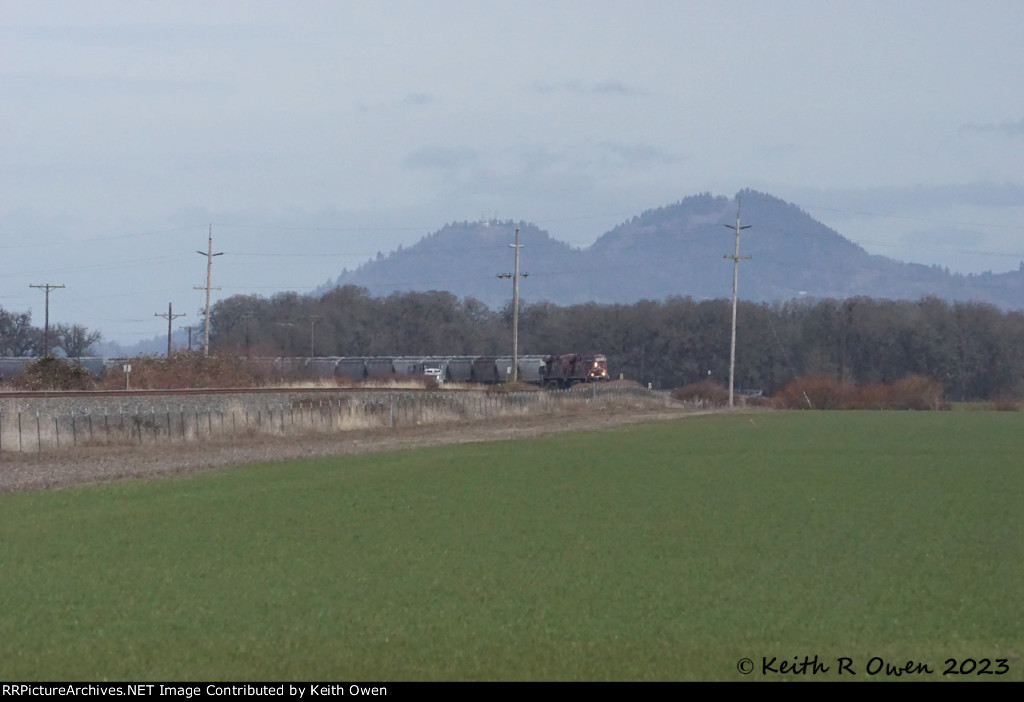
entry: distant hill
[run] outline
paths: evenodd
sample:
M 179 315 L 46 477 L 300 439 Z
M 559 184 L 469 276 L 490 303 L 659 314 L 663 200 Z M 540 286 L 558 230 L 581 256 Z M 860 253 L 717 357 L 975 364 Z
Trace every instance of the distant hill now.
M 350 284 L 366 287 L 374 296 L 413 290 L 447 290 L 460 297 L 474 297 L 497 309 L 511 300 L 511 283 L 495 276 L 512 272 L 514 231 L 519 226 L 522 248 L 520 270 L 529 276 L 522 281 L 520 294 L 525 303 L 548 301 L 563 305 L 589 302 L 630 304 L 638 300 L 685 296 L 701 299 L 730 297 L 732 282 L 732 261 L 722 257 L 733 253 L 736 216 L 740 207 L 742 233 L 739 255 L 753 257 L 740 263 L 739 295 L 743 299 L 761 302 L 781 301 L 798 297 L 835 298 L 858 296 L 913 300 L 929 295 L 952 301 L 978 300 L 1005 309 L 1024 309 L 1024 264 L 1017 272 L 963 276 L 935 266 L 900 262 L 869 253 L 794 205 L 765 194 L 746 189 L 733 198 L 703 194 L 636 216 L 609 231 L 585 249 L 574 249 L 531 224 L 504 221 L 451 223 L 412 246 L 378 258 L 342 275 L 319 290 Z

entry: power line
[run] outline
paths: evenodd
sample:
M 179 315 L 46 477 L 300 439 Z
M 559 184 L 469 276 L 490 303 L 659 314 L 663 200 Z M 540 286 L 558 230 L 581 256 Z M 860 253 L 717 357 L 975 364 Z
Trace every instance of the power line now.
M 732 295 L 732 315 L 729 384 L 729 405 L 731 409 L 734 405 L 734 385 L 736 338 L 738 280 L 738 265 L 740 260 L 747 260 L 753 258 L 749 256 L 739 256 L 739 247 L 740 233 L 742 229 L 748 229 L 752 225 L 740 226 L 740 208 L 738 202 L 735 229 L 735 252 L 733 256 L 726 255 L 722 257 L 734 260 L 734 269 Z M 723 225 L 730 229 L 729 225 Z
M 186 313 L 173 314 L 172 309 L 172 303 L 168 302 L 168 311 L 166 314 L 158 313 L 154 313 L 154 316 L 166 318 L 168 322 L 167 343 L 167 358 L 170 359 L 171 355 L 172 321 L 176 318 L 186 316 Z
M 51 290 L 66 288 L 63 284 L 59 285 L 47 284 L 40 284 L 38 285 L 30 284 L 29 288 L 37 288 L 45 290 L 45 314 L 44 337 L 44 356 L 48 356 L 50 352 L 49 341 L 49 297 Z
M 500 279 L 512 278 L 513 282 L 513 346 L 512 369 L 512 382 L 515 383 L 518 379 L 518 328 L 519 306 L 519 278 L 529 276 L 525 273 L 520 275 L 519 268 L 519 261 L 520 249 L 524 246 L 519 243 L 519 228 L 517 227 L 515 231 L 515 243 L 509 245 L 515 252 L 514 274 L 500 274 L 496 277 Z
M 70 244 L 87 243 L 153 236 L 195 229 L 199 225 L 190 225 L 188 226 L 178 227 L 169 229 L 148 231 L 135 233 L 101 236 L 64 241 L 37 242 L 26 244 L 20 244 L 0 246 L 0 250 L 30 249 L 54 246 L 61 246 L 65 247 Z
M 207 270 L 205 290 L 206 301 L 205 306 L 204 356 L 209 356 L 210 313 L 210 295 L 211 289 L 215 289 L 220 290 L 220 288 L 211 288 L 211 281 L 212 261 L 213 257 L 223 255 L 223 251 L 215 254 L 212 251 L 212 223 L 208 231 L 208 248 L 207 252 L 198 251 L 196 252 L 207 257 Z M 193 289 L 201 290 L 205 288 L 197 286 Z

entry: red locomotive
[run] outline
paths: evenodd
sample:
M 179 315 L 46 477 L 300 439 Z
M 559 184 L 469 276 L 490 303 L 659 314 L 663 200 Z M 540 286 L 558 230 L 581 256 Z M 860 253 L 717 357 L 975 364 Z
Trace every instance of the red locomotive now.
M 584 382 L 610 381 L 608 373 L 607 358 L 601 354 L 567 354 L 565 355 L 552 355 L 545 358 L 544 380 L 545 384 L 566 388 L 570 387 L 574 384 Z

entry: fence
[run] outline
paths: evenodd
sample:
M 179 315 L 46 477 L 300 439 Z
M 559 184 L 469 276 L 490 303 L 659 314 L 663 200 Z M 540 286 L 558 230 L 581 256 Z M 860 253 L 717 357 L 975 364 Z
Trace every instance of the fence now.
M 67 402 L 55 407 L 14 405 L 8 400 L 0 408 L 0 452 L 38 453 L 89 446 L 147 444 L 241 439 L 258 436 L 296 436 L 335 433 L 359 429 L 383 429 L 470 421 L 526 415 L 545 415 L 615 406 L 660 407 L 676 404 L 667 394 L 633 386 L 601 386 L 597 384 L 565 391 L 525 392 L 424 392 L 378 391 L 329 396 L 292 393 L 271 402 L 260 396 L 239 400 L 243 396 L 208 394 L 201 403 L 151 401 L 129 407 L 89 406 L 87 402 Z

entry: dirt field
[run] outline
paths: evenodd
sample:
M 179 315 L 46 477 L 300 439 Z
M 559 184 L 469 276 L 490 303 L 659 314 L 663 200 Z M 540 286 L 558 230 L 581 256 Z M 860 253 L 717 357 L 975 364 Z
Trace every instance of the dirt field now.
M 335 436 L 285 437 L 256 437 L 234 442 L 210 442 L 150 447 L 104 447 L 80 448 L 74 452 L 38 456 L 22 455 L 0 459 L 0 493 L 65 487 L 71 485 L 182 474 L 223 467 L 307 457 L 365 454 L 447 444 L 479 442 L 531 437 L 566 431 L 592 430 L 642 422 L 664 420 L 705 413 L 681 409 L 648 409 L 625 407 L 563 416 L 544 416 L 496 419 L 466 423 L 344 432 Z

